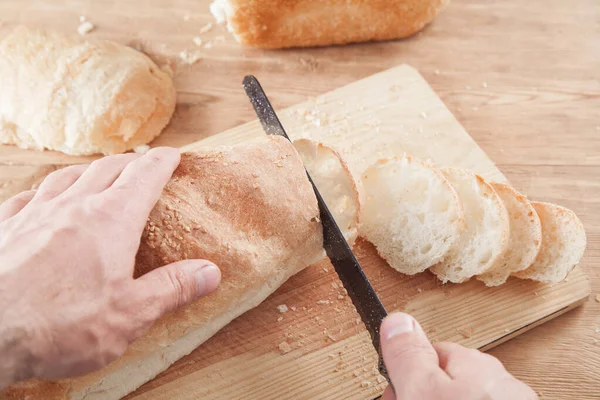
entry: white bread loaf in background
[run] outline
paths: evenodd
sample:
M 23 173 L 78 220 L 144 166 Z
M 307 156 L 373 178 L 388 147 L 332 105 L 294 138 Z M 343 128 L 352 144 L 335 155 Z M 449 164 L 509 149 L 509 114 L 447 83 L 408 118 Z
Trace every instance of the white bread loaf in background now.
M 507 211 L 499 197 L 491 186 L 485 182 L 483 178 L 467 170 L 455 168 L 444 168 L 443 173 L 455 189 L 462 203 L 465 215 L 466 227 L 459 239 L 444 260 L 430 269 L 438 278 L 444 282 L 460 283 L 494 268 L 501 261 L 508 246 L 509 232 L 509 224 Z
M 304 165 L 318 189 L 346 240 L 351 247 L 357 237 L 361 206 L 363 202 L 362 192 L 359 181 L 351 174 L 347 164 L 342 158 L 337 151 L 323 144 L 307 139 L 294 140 L 294 145 L 299 153 Z
M 245 45 L 264 48 L 308 47 L 378 40 L 387 40 L 407 37 L 419 31 L 436 17 L 438 11 L 447 4 L 450 0 L 375 0 L 369 1 L 355 0 L 216 0 L 211 5 L 210 9 L 218 22 L 225 22 L 237 41 Z
M 542 230 L 542 245 L 536 259 L 530 267 L 513 275 L 523 279 L 530 279 L 548 283 L 555 283 L 563 281 L 571 270 L 579 263 L 584 253 L 586 245 L 586 236 L 584 226 L 574 212 L 566 208 L 551 203 L 531 202 L 540 219 Z
M 55 150 L 74 155 L 107 154 L 121 153 L 147 143 L 156 137 L 168 123 L 174 111 L 176 95 L 172 79 L 150 60 L 147 56 L 128 47 L 108 41 L 90 41 L 53 32 L 42 32 L 19 26 L 0 41 L 0 143 L 16 145 L 23 148 Z
M 449 250 L 455 245 L 464 227 L 463 209 L 456 192 L 440 171 L 435 168 L 409 156 L 391 160 L 381 160 L 366 170 L 362 178 L 366 198 L 359 227 L 360 235 L 374 244 L 378 252 L 392 267 L 402 273 L 411 275 L 421 272 L 444 259 Z
M 215 292 L 162 318 L 143 336 L 130 345 L 126 353 L 101 370 L 82 377 L 55 381 L 30 380 L 13 385 L 0 395 L 1 400 L 43 399 L 48 400 L 119 399 L 153 378 L 177 360 L 191 352 L 239 315 L 258 305 L 290 277 L 311 264 L 324 258 L 322 230 L 316 198 L 297 153 L 289 141 L 281 137 L 264 137 L 254 142 L 248 142 L 230 147 L 205 148 L 196 153 L 183 153 L 181 162 L 150 215 L 136 259 L 135 273 L 136 277 L 168 263 L 187 258 L 208 259 L 220 267 L 222 274 L 221 284 Z
M 511 273 L 524 270 L 533 263 L 540 250 L 542 239 L 542 229 L 538 215 L 528 199 L 510 186 L 504 183 L 490 182 L 490 184 L 499 196 L 508 212 L 510 228 L 509 243 L 508 248 L 501 262 L 492 269 L 477 277 L 478 280 L 482 281 L 488 286 L 497 286 L 506 282 Z

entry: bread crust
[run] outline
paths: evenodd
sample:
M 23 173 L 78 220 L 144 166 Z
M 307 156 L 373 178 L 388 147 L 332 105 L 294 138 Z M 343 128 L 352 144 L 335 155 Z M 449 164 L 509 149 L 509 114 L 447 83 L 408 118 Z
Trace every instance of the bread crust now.
M 53 32 L 43 32 L 18 26 L 0 42 L 0 143 L 39 150 L 55 150 L 74 155 L 107 154 L 122 153 L 149 142 L 161 133 L 173 114 L 176 101 L 176 94 L 172 79 L 145 55 L 131 48 L 109 41 L 90 41 Z
M 492 268 L 482 275 L 478 276 L 477 279 L 484 282 L 488 286 L 497 286 L 505 282 L 511 273 L 523 270 L 529 267 L 534 261 L 541 248 L 542 238 L 542 230 L 540 220 L 537 213 L 531 203 L 526 197 L 507 184 L 495 182 L 490 182 L 490 184 L 505 204 L 507 209 L 510 222 L 509 246 L 506 253 Z M 526 243 L 518 238 L 513 230 L 513 223 L 516 223 L 527 224 L 529 234 Z M 510 197 L 519 204 L 517 209 L 515 210 L 518 214 L 514 216 L 504 199 L 506 197 Z M 521 258 L 520 263 L 513 259 L 513 254 L 526 252 L 527 257 Z M 521 222 L 515 222 L 517 219 Z
M 182 154 L 182 161 L 150 215 L 136 259 L 135 276 L 139 276 L 168 263 L 187 258 L 209 259 L 221 268 L 222 276 L 221 286 L 212 294 L 160 319 L 144 336 L 133 342 L 125 354 L 101 370 L 82 377 L 54 382 L 33 380 L 14 385 L 5 391 L 1 399 L 22 399 L 28 397 L 48 399 L 109 399 L 120 398 L 154 377 L 175 361 L 190 352 L 237 316 L 256 306 L 294 274 L 324 257 L 322 229 L 315 195 L 307 178 L 299 156 L 291 144 L 281 137 L 265 137 L 255 142 Z
M 435 18 L 440 9 L 449 3 L 449 0 L 330 0 L 326 2 L 322 0 L 215 0 L 210 8 L 219 21 L 227 21 L 228 27 L 238 41 L 245 45 L 264 48 L 308 47 L 401 38 L 408 37 L 421 30 Z

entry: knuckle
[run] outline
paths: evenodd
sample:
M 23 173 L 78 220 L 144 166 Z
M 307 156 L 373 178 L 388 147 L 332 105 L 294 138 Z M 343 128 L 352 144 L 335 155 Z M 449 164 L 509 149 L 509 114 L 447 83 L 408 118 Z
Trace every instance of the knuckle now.
M 402 342 L 396 342 L 393 346 L 389 353 L 392 359 L 397 360 L 402 360 L 413 359 L 419 357 L 423 354 L 429 354 L 433 351 L 429 344 L 419 341 L 406 341 Z
M 174 306 L 178 307 L 186 303 L 187 303 L 187 292 L 186 278 L 184 273 L 180 271 L 174 270 L 167 270 L 164 275 L 171 290 L 170 291 Z

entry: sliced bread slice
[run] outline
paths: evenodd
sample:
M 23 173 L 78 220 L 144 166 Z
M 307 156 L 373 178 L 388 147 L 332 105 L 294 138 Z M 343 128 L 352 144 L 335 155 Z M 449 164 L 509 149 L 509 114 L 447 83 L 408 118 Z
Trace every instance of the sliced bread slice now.
M 519 278 L 535 280 L 548 283 L 556 283 L 564 280 L 572 269 L 578 264 L 582 257 L 586 246 L 586 236 L 584 226 L 574 212 L 566 208 L 551 203 L 531 202 L 540 219 L 542 230 L 542 243 L 540 251 L 532 265 L 528 269 L 513 274 Z
M 363 199 L 360 181 L 353 176 L 347 164 L 337 151 L 321 143 L 307 139 L 299 139 L 293 142 L 299 154 L 305 167 L 313 180 L 349 245 L 352 246 L 358 235 L 358 225 Z
M 484 282 L 487 286 L 497 286 L 505 282 L 511 273 L 521 271 L 529 267 L 534 261 L 540 250 L 542 239 L 542 230 L 540 220 L 534 208 L 529 200 L 509 185 L 492 181 L 490 184 L 499 196 L 508 212 L 510 229 L 509 242 L 508 248 L 502 260 L 494 267 L 483 274 L 478 276 L 477 279 Z
M 381 160 L 366 170 L 362 178 L 366 198 L 359 227 L 359 234 L 375 245 L 379 254 L 395 269 L 402 273 L 412 275 L 423 271 L 443 259 L 449 250 L 455 243 L 464 227 L 464 218 L 462 206 L 454 189 L 438 169 L 419 160 L 408 156 L 397 159 Z
M 509 229 L 508 214 L 499 197 L 491 186 L 485 182 L 483 178 L 468 170 L 455 168 L 446 168 L 441 170 L 453 186 L 462 202 L 465 214 L 466 228 L 461 234 L 459 239 L 443 261 L 432 267 L 431 270 L 441 281 L 458 283 L 463 282 L 492 268 L 503 257 L 508 245 Z

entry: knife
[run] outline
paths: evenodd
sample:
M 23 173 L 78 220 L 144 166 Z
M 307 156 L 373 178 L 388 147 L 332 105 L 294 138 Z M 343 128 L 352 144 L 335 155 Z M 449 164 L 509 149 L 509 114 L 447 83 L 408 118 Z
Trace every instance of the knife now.
M 382 320 L 388 315 L 386 311 L 341 232 L 332 215 L 309 174 L 307 173 L 308 178 L 313 187 L 318 203 L 323 230 L 324 239 L 323 243 L 326 253 L 369 333 L 373 344 L 379 356 L 378 366 L 380 374 L 386 378 L 391 384 L 387 370 L 384 364 L 381 351 L 379 331 Z M 260 84 L 254 76 L 249 75 L 244 78 L 243 86 L 262 125 L 267 135 L 280 135 L 291 141 L 285 131 L 281 123 Z

